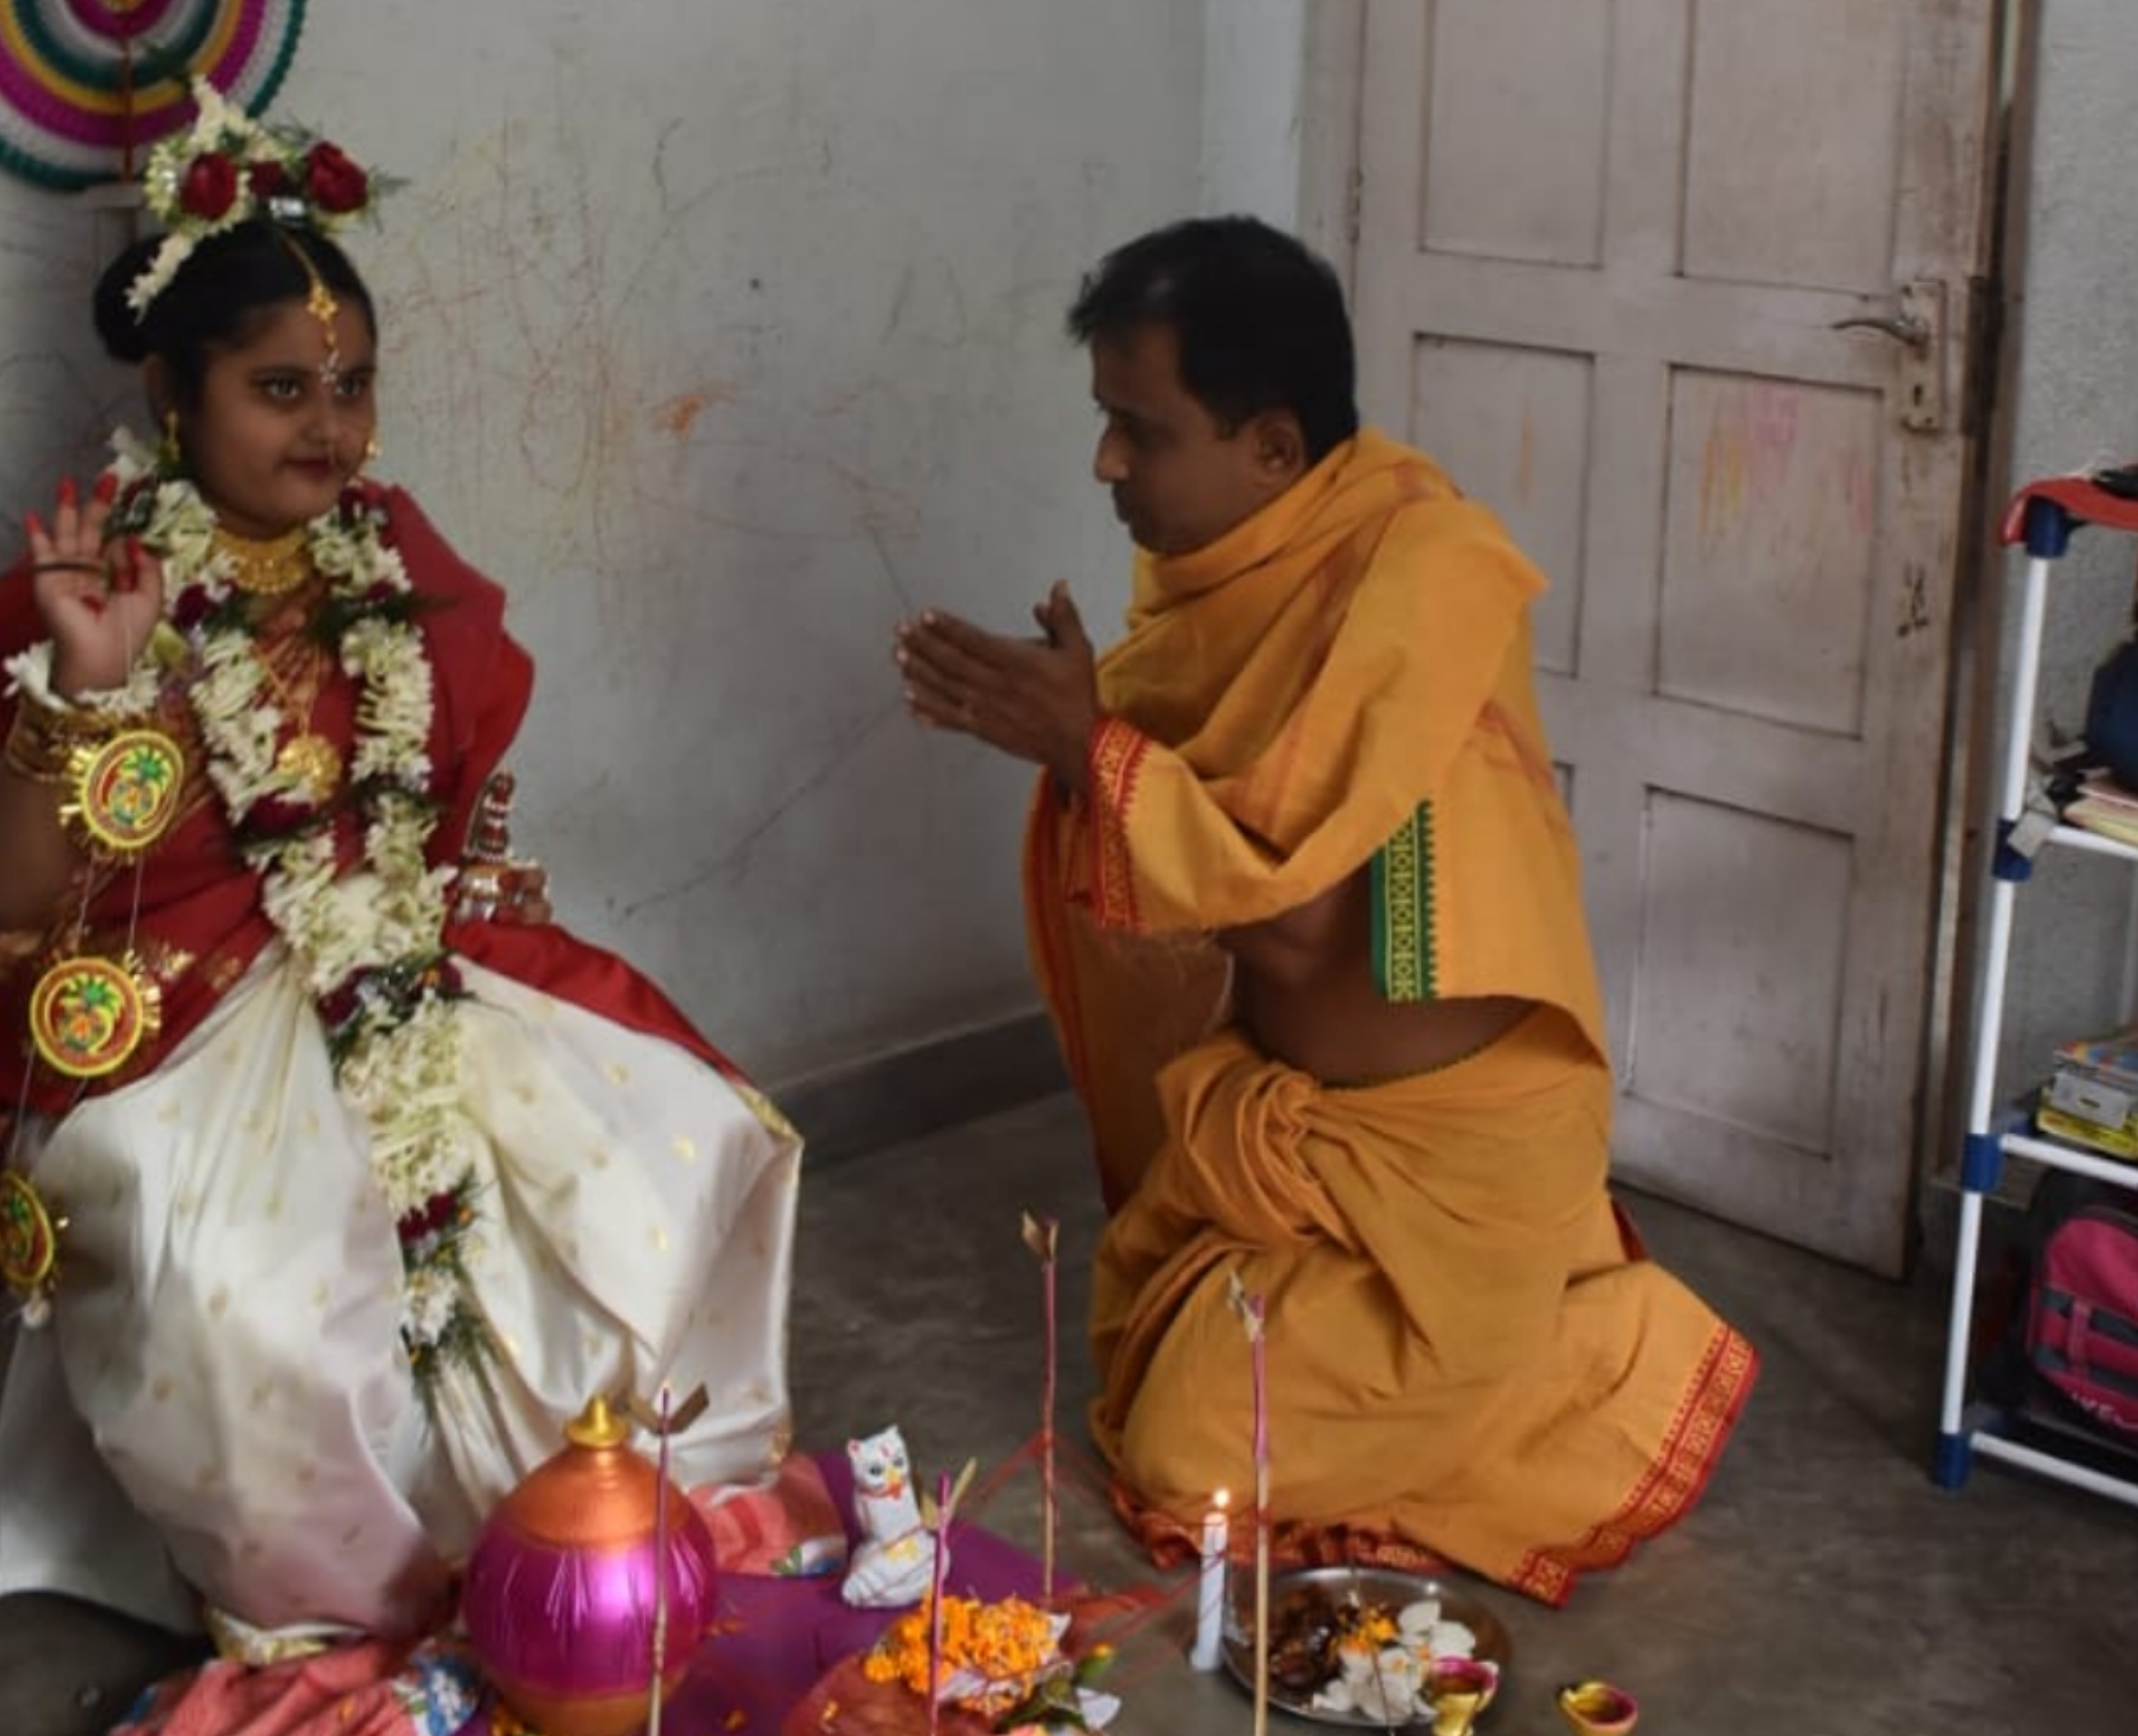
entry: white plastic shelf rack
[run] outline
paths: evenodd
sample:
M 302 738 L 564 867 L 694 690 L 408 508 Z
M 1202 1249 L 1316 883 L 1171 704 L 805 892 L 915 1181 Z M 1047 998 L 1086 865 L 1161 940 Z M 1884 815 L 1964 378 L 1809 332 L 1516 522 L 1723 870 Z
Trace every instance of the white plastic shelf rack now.
M 1992 863 L 1961 1173 L 1962 1194 L 1935 1474 L 1939 1484 L 1955 1489 L 1965 1484 L 1976 1456 L 1990 1458 L 2138 1507 L 2138 1477 L 2119 1476 L 2110 1467 L 2118 1455 L 2091 1451 L 2074 1436 L 2030 1421 L 2026 1413 L 1969 1396 L 1969 1362 L 1985 1199 L 1997 1188 L 2007 1157 L 2015 1156 L 2138 1190 L 2138 1166 L 1998 1120 L 1997 1069 L 2017 894 L 2031 873 L 2032 858 L 2011 841 L 2025 811 L 2047 603 L 2052 574 L 2077 531 L 2088 526 L 2138 533 L 2138 501 L 2110 493 L 2080 477 L 2065 477 L 2032 484 L 2015 497 L 2001 524 L 2003 545 L 2023 545 L 2028 556 L 1999 795 L 1997 842 Z M 2138 870 L 2138 849 L 2081 828 L 2058 826 L 2041 845 L 2123 858 Z

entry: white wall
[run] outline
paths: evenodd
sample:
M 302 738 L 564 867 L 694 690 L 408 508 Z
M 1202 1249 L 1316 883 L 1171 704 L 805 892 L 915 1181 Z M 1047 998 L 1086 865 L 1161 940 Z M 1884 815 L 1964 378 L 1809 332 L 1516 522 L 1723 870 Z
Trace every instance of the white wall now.
M 816 0 L 370 0 L 314 6 L 280 104 L 411 183 L 354 248 L 383 306 L 383 473 L 412 485 L 452 540 L 512 591 L 511 625 L 537 655 L 541 684 L 518 753 L 521 842 L 547 859 L 564 920 L 648 967 L 739 1058 L 773 1082 L 1029 1006 L 1015 859 L 1025 776 L 963 744 L 925 737 L 901 712 L 888 646 L 895 619 L 930 602 L 1015 628 L 1052 579 L 1071 579 L 1094 626 L 1111 632 L 1126 596 L 1126 546 L 1089 476 L 1088 377 L 1060 322 L 1080 274 L 1105 247 L 1196 206 L 1202 165 L 1203 0 L 902 0 L 892 7 Z M 83 307 L 95 268 L 120 239 L 72 203 L 7 181 L 0 209 L 0 496 L 27 506 L 90 451 L 133 385 L 93 355 Z
M 1206 0 L 1206 96 L 1202 118 L 1201 185 L 1203 208 L 1214 212 L 1251 213 L 1287 227 L 1298 219 L 1302 159 L 1305 52 L 1310 0 Z
M 2010 384 L 2001 417 L 2010 450 L 2007 474 L 1992 480 L 1992 494 L 2007 495 L 2029 479 L 2138 458 L 2138 228 L 2129 220 L 2138 143 L 2129 125 L 2133 90 L 2138 90 L 2138 39 L 2128 0 L 2048 0 L 2033 9 L 2037 37 L 2031 89 L 2020 92 L 2023 117 L 2031 109 L 2022 165 L 2023 256 L 2013 265 Z M 2132 874 L 2119 864 L 2049 852 L 2019 897 L 2001 1077 L 2010 1083 L 2039 1074 L 2057 1042 L 2132 1014 Z M 2138 539 L 2095 531 L 2082 533 L 2056 571 L 2042 690 L 2049 718 L 2067 734 L 2080 730 L 2092 666 L 2129 631 Z M 2015 603 L 2022 558 L 2015 552 L 1991 569 Z M 2000 670 L 2010 670 L 2013 609 L 2006 609 Z
M 1249 212 L 1296 231 L 1349 279 L 1353 240 L 1348 226 L 1357 150 L 1357 86 L 1364 29 L 1365 0 L 1206 0 L 1206 42 L 1200 192 L 1205 211 Z

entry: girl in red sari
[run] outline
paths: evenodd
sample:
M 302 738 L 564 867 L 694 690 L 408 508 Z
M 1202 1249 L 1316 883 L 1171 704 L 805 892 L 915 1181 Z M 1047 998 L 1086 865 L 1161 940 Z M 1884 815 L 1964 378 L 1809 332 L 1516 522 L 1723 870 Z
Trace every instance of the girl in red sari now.
M 106 346 L 139 368 L 162 447 L 118 441 L 111 468 L 24 523 L 26 554 L 0 584 L 0 1019 L 21 1061 L 0 1079 L 0 1236 L 27 1312 L 0 1398 L 0 1589 L 65 1590 L 175 1628 L 204 1620 L 227 1651 L 255 1662 L 359 1635 L 413 1636 L 435 1618 L 476 1526 L 591 1395 L 705 1387 L 711 1404 L 672 1448 L 686 1485 L 755 1477 L 786 1448 L 784 1331 L 799 1140 L 777 1113 L 643 977 L 549 923 L 538 877 L 470 854 L 470 826 L 529 701 L 531 662 L 504 627 L 502 592 L 454 553 L 406 494 L 363 476 L 376 429 L 374 306 L 330 231 L 370 206 L 369 177 L 326 142 L 260 127 L 200 88 L 200 122 L 152 154 L 147 201 L 166 229 L 112 264 L 95 298 Z

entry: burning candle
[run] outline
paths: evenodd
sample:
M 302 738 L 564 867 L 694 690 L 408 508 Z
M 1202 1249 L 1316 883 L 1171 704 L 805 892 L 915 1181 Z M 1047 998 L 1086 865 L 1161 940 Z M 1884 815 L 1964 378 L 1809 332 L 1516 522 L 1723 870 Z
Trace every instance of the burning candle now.
M 1227 1518 L 1228 1493 L 1222 1489 L 1214 1494 L 1212 1509 L 1206 1514 L 1203 1528 L 1196 1633 L 1189 1661 L 1197 1670 L 1214 1671 L 1220 1664 L 1229 1534 Z

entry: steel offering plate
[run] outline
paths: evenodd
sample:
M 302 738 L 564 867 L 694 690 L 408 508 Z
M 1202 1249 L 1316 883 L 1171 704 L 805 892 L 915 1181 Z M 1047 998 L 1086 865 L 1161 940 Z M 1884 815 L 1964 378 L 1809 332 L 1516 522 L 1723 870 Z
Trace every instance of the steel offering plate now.
M 1438 1599 L 1443 1619 L 1462 1623 L 1476 1636 L 1474 1656 L 1497 1665 L 1503 1688 L 1511 1658 L 1511 1644 L 1505 1626 L 1486 1604 L 1469 1591 L 1435 1578 L 1380 1568 L 1339 1566 L 1272 1571 L 1269 1604 L 1273 1617 L 1287 1597 L 1320 1591 L 1338 1604 L 1356 1594 L 1360 1602 L 1385 1605 L 1391 1616 L 1424 1599 Z M 1232 1574 L 1222 1652 L 1230 1673 L 1252 1694 L 1253 1691 L 1254 1587 L 1253 1567 L 1236 1564 Z M 1360 1713 L 1314 1708 L 1314 1688 L 1296 1690 L 1272 1677 L 1269 1703 L 1300 1717 L 1320 1722 L 1384 1731 L 1393 1726 Z M 1394 1729 L 1430 1729 L 1433 1718 L 1429 1709 Z

